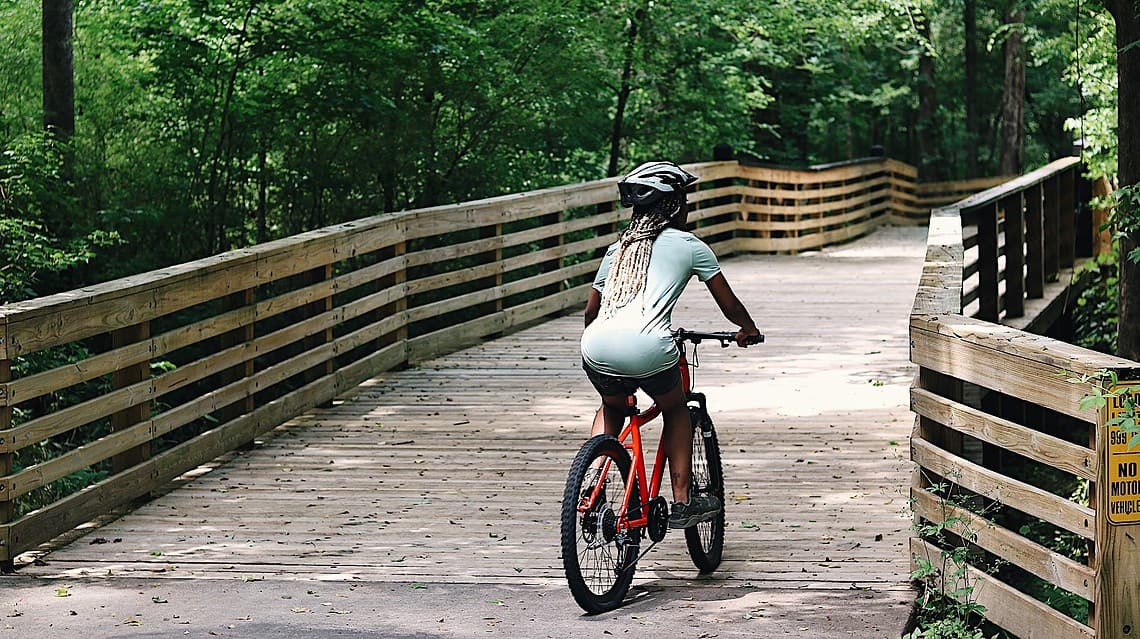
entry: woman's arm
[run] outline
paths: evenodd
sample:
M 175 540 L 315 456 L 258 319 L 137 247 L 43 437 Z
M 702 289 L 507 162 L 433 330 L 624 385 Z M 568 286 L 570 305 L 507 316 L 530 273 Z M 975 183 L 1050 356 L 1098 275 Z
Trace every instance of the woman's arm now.
M 601 293 L 596 289 L 591 287 L 585 309 L 585 326 L 589 326 L 597 317 L 600 309 L 601 299 Z
M 745 307 L 735 294 L 722 273 L 718 273 L 706 281 L 706 285 L 720 309 L 726 318 L 741 328 L 735 338 L 738 345 L 742 347 L 749 345 L 749 339 L 760 334 L 753 320 Z

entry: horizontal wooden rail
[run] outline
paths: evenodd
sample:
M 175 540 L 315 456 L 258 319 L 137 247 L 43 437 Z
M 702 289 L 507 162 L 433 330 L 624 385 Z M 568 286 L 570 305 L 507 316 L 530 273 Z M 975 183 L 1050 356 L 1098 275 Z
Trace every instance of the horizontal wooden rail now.
M 985 617 L 1002 628 L 1010 629 L 1024 637 L 1037 637 L 1091 639 L 1097 635 L 1089 626 L 1065 616 L 1054 609 L 971 565 L 967 565 L 963 577 L 957 581 L 951 583 L 946 576 L 956 568 L 951 566 L 935 578 L 935 586 L 939 591 L 949 593 L 962 603 L 974 603 L 983 607 Z M 942 556 L 942 549 L 921 539 L 911 538 L 910 550 L 913 557 L 938 563 Z
M 629 215 L 616 204 L 616 179 L 610 179 L 410 211 L 385 213 L 171 267 L 42 298 L 0 306 L 0 563 L 93 517 L 113 511 L 213 457 L 236 448 L 384 370 L 424 360 L 581 306 L 603 253 Z M 803 169 L 745 166 L 733 161 L 688 165 L 702 180 L 690 198 L 689 226 L 723 255 L 739 252 L 798 252 L 849 240 L 889 223 L 925 223 L 932 200 L 989 186 L 993 179 L 940 185 L 918 183 L 915 168 L 884 157 Z M 82 473 L 96 480 L 91 485 L 75 484 Z
M 950 522 L 950 531 L 1004 560 L 1020 567 L 1046 582 L 1090 600 L 1094 600 L 1095 573 L 1093 569 L 1030 540 L 1017 533 L 999 525 L 979 514 L 940 499 L 929 491 L 912 490 L 911 496 L 915 515 L 925 520 Z
M 916 422 L 910 453 L 918 468 L 911 492 L 918 531 L 943 526 L 969 547 L 964 566 L 948 566 L 927 585 L 955 599 L 982 604 L 986 618 L 1017 636 L 1125 638 L 1134 635 L 1135 592 L 1140 588 L 1140 556 L 1128 527 L 1108 523 L 1108 516 L 1140 509 L 1140 482 L 1120 481 L 1119 473 L 1135 467 L 1110 457 L 1106 410 L 1082 409 L 1082 398 L 1099 392 L 1109 373 L 1136 380 L 1139 363 L 1095 352 L 1020 329 L 1031 326 L 1045 331 L 1060 312 L 1055 309 L 1080 283 L 1069 271 L 1094 245 L 1087 198 L 1092 190 L 1081 183 L 1079 158 L 1066 158 L 931 212 L 925 261 L 910 320 L 911 359 L 920 369 L 910 396 Z M 993 568 L 1000 559 L 1091 605 L 1090 619 L 1074 619 L 1030 596 L 1023 582 Z M 953 551 L 933 536 L 918 536 L 910 542 L 914 565 L 950 562 Z M 946 583 L 950 574 L 968 575 L 969 583 Z M 1065 555 L 1081 547 L 1091 552 L 1089 558 Z M 1092 489 L 1087 501 L 1077 496 L 1083 484 Z M 1037 484 L 1067 487 L 1058 495 Z M 1027 536 L 1054 527 L 1037 542 Z

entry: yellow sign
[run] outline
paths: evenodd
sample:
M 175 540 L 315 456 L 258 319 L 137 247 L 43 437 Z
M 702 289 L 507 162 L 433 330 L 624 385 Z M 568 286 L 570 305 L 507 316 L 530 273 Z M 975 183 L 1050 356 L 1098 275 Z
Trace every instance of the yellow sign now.
M 1119 382 L 1112 390 L 1113 397 L 1108 397 L 1106 422 L 1108 431 L 1108 520 L 1114 524 L 1129 524 L 1140 523 L 1140 433 L 1137 429 L 1140 424 L 1140 415 L 1127 415 L 1125 399 L 1130 396 L 1135 406 L 1140 403 L 1140 382 Z M 1129 395 L 1117 394 L 1129 387 L 1134 387 Z M 1118 423 L 1122 417 L 1126 423 Z M 1131 423 L 1126 422 L 1131 417 Z

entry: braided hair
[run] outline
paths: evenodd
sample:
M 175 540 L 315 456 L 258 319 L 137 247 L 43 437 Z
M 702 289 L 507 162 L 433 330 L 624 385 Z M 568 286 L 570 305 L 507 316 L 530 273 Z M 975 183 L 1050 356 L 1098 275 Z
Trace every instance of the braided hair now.
M 672 223 L 682 206 L 685 197 L 682 191 L 660 199 L 647 207 L 634 206 L 630 224 L 619 236 L 619 245 L 613 256 L 603 289 L 600 312 L 602 318 L 612 317 L 619 309 L 627 305 L 644 286 L 654 241 L 661 232 Z

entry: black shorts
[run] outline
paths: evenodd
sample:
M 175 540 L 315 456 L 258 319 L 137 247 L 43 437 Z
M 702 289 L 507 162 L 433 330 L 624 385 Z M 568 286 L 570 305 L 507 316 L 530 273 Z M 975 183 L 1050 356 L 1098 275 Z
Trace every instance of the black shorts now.
M 663 395 L 670 391 L 680 383 L 682 378 L 679 364 L 645 378 L 639 378 L 609 375 L 595 371 L 583 360 L 583 368 L 594 387 L 602 396 L 626 396 L 634 394 L 639 387 L 652 397 Z

